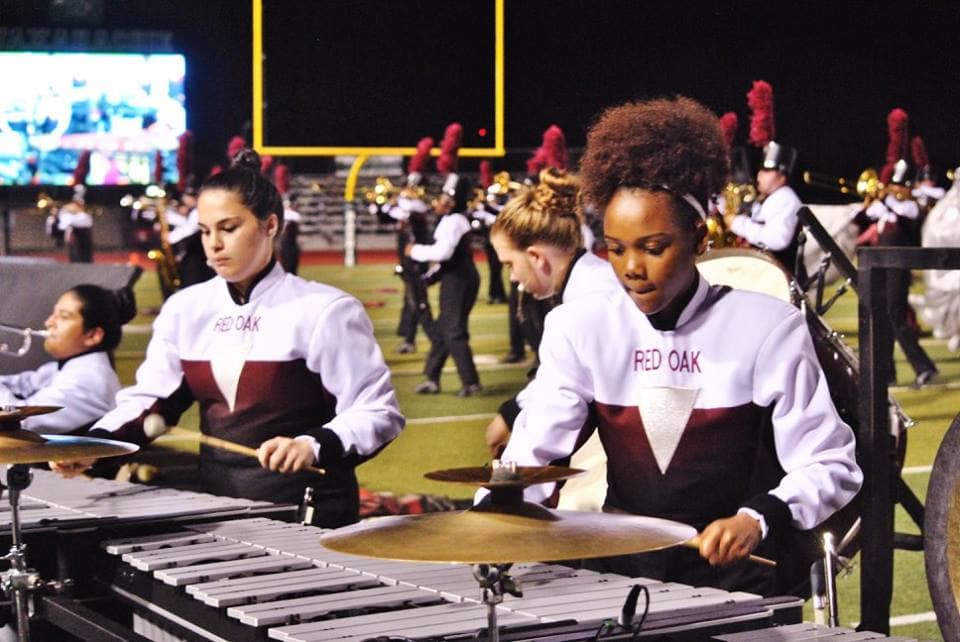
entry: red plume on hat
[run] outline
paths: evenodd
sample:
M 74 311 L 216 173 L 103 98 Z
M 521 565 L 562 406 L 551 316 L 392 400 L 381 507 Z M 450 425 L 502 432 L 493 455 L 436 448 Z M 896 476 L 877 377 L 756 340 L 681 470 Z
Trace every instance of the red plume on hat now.
M 84 150 L 79 157 L 73 173 L 73 185 L 81 185 L 85 184 L 90 168 L 90 164 L 91 150 Z
M 268 175 L 273 167 L 274 159 L 271 155 L 265 155 L 261 157 L 261 173 Z
M 461 124 L 454 122 L 447 126 L 441 145 L 441 150 L 436 165 L 437 171 L 443 174 L 448 174 L 456 171 L 458 162 L 458 155 L 462 140 L 463 129 Z
M 733 146 L 738 126 L 738 115 L 734 112 L 727 112 L 720 117 L 719 121 L 725 143 L 729 147 Z
M 911 141 L 911 154 L 914 165 L 920 170 L 929 167 L 930 162 L 925 143 L 921 136 L 918 135 L 913 137 Z
M 753 86 L 747 94 L 747 101 L 752 113 L 751 117 L 750 130 L 748 142 L 752 145 L 761 148 L 775 138 L 774 103 L 772 86 L 764 80 L 753 81 Z
M 535 152 L 526 162 L 527 172 L 528 176 L 536 178 L 544 167 L 546 167 L 547 161 L 546 152 L 543 147 L 539 147 Z
M 482 160 L 479 165 L 479 181 L 481 186 L 485 189 L 493 183 L 493 176 L 492 165 L 489 160 Z
M 193 172 L 193 165 L 194 161 L 193 152 L 193 134 L 188 130 L 179 136 L 178 141 L 179 143 L 176 158 L 177 171 L 179 176 L 177 186 L 178 189 L 181 193 L 185 191 L 190 177 Z
M 906 157 L 909 141 L 908 136 L 909 116 L 902 108 L 895 108 L 887 115 L 887 120 L 889 140 L 886 152 L 886 163 L 881 171 L 880 180 L 884 184 L 889 183 L 893 175 L 895 162 Z
M 279 162 L 275 165 L 274 172 L 274 182 L 278 191 L 281 195 L 285 195 L 289 190 L 289 170 L 286 164 Z
M 228 159 L 232 160 L 236 154 L 246 147 L 246 141 L 241 136 L 237 135 L 232 137 L 228 143 L 227 150 L 227 155 Z
M 154 158 L 154 162 L 153 183 L 157 185 L 163 185 L 164 181 L 164 164 L 162 151 L 156 150 Z
M 407 169 L 408 173 L 421 173 L 426 170 L 431 150 L 434 146 L 434 142 L 433 138 L 428 136 L 420 139 L 417 144 L 415 153 L 409 161 Z
M 562 170 L 567 169 L 568 159 L 568 155 L 565 137 L 561 129 L 556 125 L 550 125 L 545 131 L 543 135 L 543 141 L 541 146 L 544 151 L 546 166 Z

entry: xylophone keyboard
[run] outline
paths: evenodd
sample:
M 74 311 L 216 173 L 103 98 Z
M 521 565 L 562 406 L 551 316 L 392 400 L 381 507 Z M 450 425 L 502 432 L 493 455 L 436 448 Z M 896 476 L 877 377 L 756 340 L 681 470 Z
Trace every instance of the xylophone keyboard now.
M 355 642 L 386 636 L 426 640 L 470 639 L 487 626 L 486 609 L 470 566 L 386 561 L 337 553 L 320 545 L 321 529 L 262 518 L 193 525 L 177 533 L 102 542 L 102 548 L 110 560 L 100 577 L 111 591 L 135 607 L 134 631 L 145 637 L 163 642 L 175 640 L 280 640 L 286 642 L 342 641 Z M 650 605 L 642 636 L 662 635 L 675 631 L 714 632 L 772 625 L 776 621 L 799 622 L 801 601 L 792 597 L 766 600 L 752 594 L 600 573 L 550 564 L 515 564 L 510 574 L 521 583 L 523 597 L 508 596 L 497 608 L 503 639 L 546 639 L 552 630 L 567 640 L 591 639 L 604 621 L 618 616 L 631 585 L 645 584 L 650 594 Z

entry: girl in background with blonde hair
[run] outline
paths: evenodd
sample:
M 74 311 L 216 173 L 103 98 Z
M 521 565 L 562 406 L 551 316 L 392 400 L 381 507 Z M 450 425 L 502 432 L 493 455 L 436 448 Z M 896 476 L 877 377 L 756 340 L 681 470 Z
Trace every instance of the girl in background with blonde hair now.
M 548 168 L 541 171 L 538 184 L 521 192 L 506 204 L 490 230 L 490 239 L 512 282 L 518 283 L 523 296 L 531 296 L 551 307 L 577 298 L 587 292 L 621 290 L 620 285 L 608 262 L 589 252 L 583 246 L 580 183 L 576 176 L 563 170 Z M 502 404 L 497 415 L 488 426 L 486 437 L 492 456 L 496 457 L 506 444 L 515 418 L 522 407 L 525 390 Z M 536 349 L 543 326 L 534 322 L 537 336 L 527 338 Z

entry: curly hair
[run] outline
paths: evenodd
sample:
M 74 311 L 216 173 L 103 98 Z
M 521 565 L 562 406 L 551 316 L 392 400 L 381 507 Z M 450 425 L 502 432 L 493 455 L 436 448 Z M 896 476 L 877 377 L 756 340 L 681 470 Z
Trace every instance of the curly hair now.
M 491 233 L 505 234 L 517 248 L 525 248 L 539 242 L 554 245 L 565 250 L 574 251 L 582 245 L 581 220 L 579 204 L 580 181 L 575 175 L 553 168 L 544 168 L 539 175 L 539 182 L 536 186 L 527 188 L 506 203 L 491 228 Z
M 628 103 L 607 109 L 588 132 L 586 148 L 580 166 L 584 200 L 603 211 L 618 190 L 624 188 L 668 191 L 678 196 L 690 193 L 704 208 L 710 197 L 719 192 L 726 181 L 729 171 L 729 154 L 717 116 L 699 103 L 685 96 Z

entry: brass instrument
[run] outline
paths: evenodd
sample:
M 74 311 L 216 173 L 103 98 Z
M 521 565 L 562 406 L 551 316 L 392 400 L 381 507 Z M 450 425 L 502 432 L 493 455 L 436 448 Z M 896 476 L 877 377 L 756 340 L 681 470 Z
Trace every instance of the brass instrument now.
M 388 177 L 378 177 L 375 182 L 374 186 L 364 192 L 364 197 L 367 202 L 379 206 L 383 206 L 400 193 L 399 188 L 392 183 Z
M 149 250 L 147 256 L 156 263 L 163 299 L 167 298 L 181 286 L 181 280 L 176 259 L 169 241 L 169 225 L 166 214 L 167 203 L 166 192 L 160 185 L 149 185 L 145 193 L 146 203 L 153 205 L 159 225 L 160 248 Z M 144 198 L 132 205 L 137 209 L 141 209 L 144 205 Z M 141 204 L 139 208 L 135 207 L 137 203 Z
M 492 183 L 487 187 L 486 194 L 493 197 L 506 197 L 511 196 L 523 187 L 521 183 L 511 180 L 510 174 L 504 170 L 494 175 Z
M 857 179 L 853 181 L 841 177 L 835 178 L 808 171 L 804 171 L 803 178 L 805 184 L 816 187 L 838 191 L 843 194 L 856 195 L 865 201 L 871 201 L 884 198 L 888 195 L 892 195 L 898 200 L 906 200 L 911 198 L 910 190 L 903 186 L 895 184 L 886 185 L 880 181 L 877 171 L 872 168 L 867 168 L 861 172 Z
M 744 208 L 756 201 L 758 195 L 756 187 L 751 183 L 738 183 L 731 181 L 726 184 L 722 192 L 723 206 L 720 216 L 708 216 L 706 220 L 707 232 L 707 237 L 713 248 L 727 247 L 736 245 L 736 236 L 729 230 L 730 222 L 734 216 L 743 213 Z
M 50 335 L 47 331 L 0 324 L 0 331 L 15 333 L 21 335 L 21 343 L 19 348 L 12 349 L 8 343 L 4 341 L 0 341 L 0 354 L 4 354 L 10 356 L 21 357 L 28 353 L 32 344 L 32 338 L 36 336 L 45 338 Z

